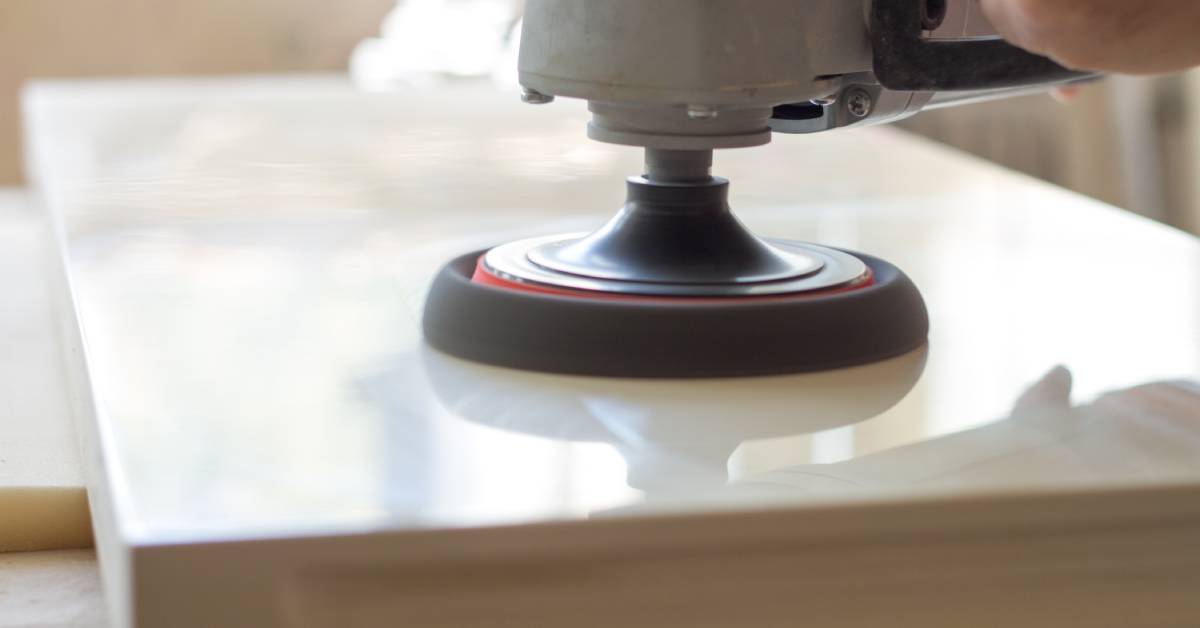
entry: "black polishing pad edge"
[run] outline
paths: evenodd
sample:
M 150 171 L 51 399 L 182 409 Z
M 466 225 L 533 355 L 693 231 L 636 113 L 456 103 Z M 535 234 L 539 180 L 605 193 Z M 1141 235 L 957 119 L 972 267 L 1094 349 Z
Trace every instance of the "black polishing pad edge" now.
M 764 376 L 822 371 L 872 363 L 912 352 L 926 343 L 929 330 L 928 311 L 917 287 L 902 271 L 881 259 L 848 251 L 868 265 L 874 274 L 874 285 L 841 293 L 766 299 L 658 300 L 588 298 L 519 291 L 475 283 L 471 278 L 482 251 L 461 256 L 445 265 L 435 279 L 425 305 L 422 330 L 433 348 L 463 359 L 503 367 L 558 374 L 631 378 L 711 378 Z

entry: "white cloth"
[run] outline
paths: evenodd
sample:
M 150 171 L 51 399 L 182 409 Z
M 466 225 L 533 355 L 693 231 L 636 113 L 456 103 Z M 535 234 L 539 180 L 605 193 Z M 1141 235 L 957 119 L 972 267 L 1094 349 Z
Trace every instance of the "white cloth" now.
M 971 489 L 1065 486 L 1103 483 L 1107 486 L 1200 480 L 1200 384 L 1193 382 L 1160 382 L 1111 393 L 1089 404 L 1075 407 L 1071 402 L 1072 377 L 1066 369 L 1056 368 L 1021 396 L 1008 419 L 981 428 L 840 463 L 825 465 L 801 465 L 745 478 L 744 484 L 783 486 L 816 492 L 843 491 L 852 486 L 869 490 L 902 488 Z

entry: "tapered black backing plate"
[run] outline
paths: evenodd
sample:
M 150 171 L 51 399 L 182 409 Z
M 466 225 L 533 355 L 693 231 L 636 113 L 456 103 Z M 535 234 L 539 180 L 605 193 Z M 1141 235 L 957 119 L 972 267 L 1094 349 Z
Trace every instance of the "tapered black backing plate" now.
M 452 260 L 438 275 L 426 302 L 423 325 L 426 338 L 435 349 L 471 361 L 517 369 L 573 375 L 640 378 L 697 378 L 765 376 L 819 371 L 866 364 L 902 355 L 925 344 L 930 326 L 924 301 L 912 281 L 893 265 L 873 257 L 854 253 L 874 271 L 874 285 L 843 293 L 763 299 L 618 299 L 547 295 L 479 284 L 471 281 L 481 251 Z

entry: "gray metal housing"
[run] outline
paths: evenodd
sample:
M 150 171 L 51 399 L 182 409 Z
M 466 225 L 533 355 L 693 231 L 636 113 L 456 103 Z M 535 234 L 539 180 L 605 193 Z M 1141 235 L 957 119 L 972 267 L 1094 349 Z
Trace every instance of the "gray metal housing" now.
M 553 96 L 587 99 L 593 116 L 588 135 L 603 142 L 677 150 L 698 150 L 754 146 L 770 142 L 772 132 L 809 133 L 856 125 L 894 121 L 920 111 L 935 95 L 928 92 L 893 92 L 879 87 L 872 74 L 872 47 L 868 28 L 870 0 L 527 0 L 519 64 L 520 81 L 532 102 L 546 102 Z M 929 35 L 937 39 L 992 37 L 975 0 L 948 0 L 945 22 Z M 794 103 L 814 103 L 820 115 L 798 120 L 772 120 L 774 107 Z

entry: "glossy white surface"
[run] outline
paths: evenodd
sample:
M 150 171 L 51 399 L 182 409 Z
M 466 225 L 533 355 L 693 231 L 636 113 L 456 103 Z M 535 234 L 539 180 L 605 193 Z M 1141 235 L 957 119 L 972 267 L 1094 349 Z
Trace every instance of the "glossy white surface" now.
M 0 312 L 0 498 L 7 489 L 27 487 L 48 487 L 81 488 L 83 480 L 64 392 L 61 357 L 48 277 L 52 242 L 28 195 L 22 191 L 0 188 L 0 288 L 4 296 Z
M 23 190 L 0 187 L 0 401 L 0 552 L 47 550 L 90 546 L 91 538 L 87 503 L 76 435 L 71 422 L 58 330 L 58 317 L 53 307 L 51 274 L 53 243 L 44 220 L 34 208 L 32 198 Z
M 701 512 L 943 492 L 962 493 L 1200 481 L 1200 401 L 1189 386 L 1169 387 L 1167 407 L 1128 402 L 1108 423 L 1089 421 L 1091 406 L 1072 411 L 1063 374 L 1051 375 L 1050 410 L 1012 412 L 1018 419 L 940 441 L 1007 416 L 1024 391 L 1060 363 L 1072 369 L 1077 401 L 1141 383 L 1200 375 L 1200 245 L 1188 236 L 886 129 L 781 140 L 767 148 L 718 154 L 716 172 L 732 179 L 734 208 L 759 234 L 858 249 L 887 258 L 907 271 L 926 294 L 934 324 L 929 353 L 861 369 L 803 377 L 714 382 L 637 382 L 585 380 L 490 370 L 434 354 L 420 341 L 419 320 L 425 288 L 440 263 L 459 253 L 518 238 L 591 228 L 602 223 L 620 203 L 623 177 L 638 170 L 638 151 L 592 143 L 584 138 L 585 112 L 574 103 L 535 108 L 468 83 L 390 96 L 362 96 L 336 81 L 278 80 L 42 86 L 27 97 L 36 177 L 67 226 L 67 243 L 106 458 L 105 476 L 121 537 L 131 544 L 516 524 L 664 512 Z M 1075 434 L 1135 424 L 1154 434 L 1171 425 L 1171 438 L 1111 438 L 1095 457 L 1078 455 L 1079 444 L 1020 417 L 1070 416 Z M 1026 456 L 1048 442 L 1085 461 L 1064 471 L 1060 456 Z M 1029 464 L 991 465 L 1014 457 Z

